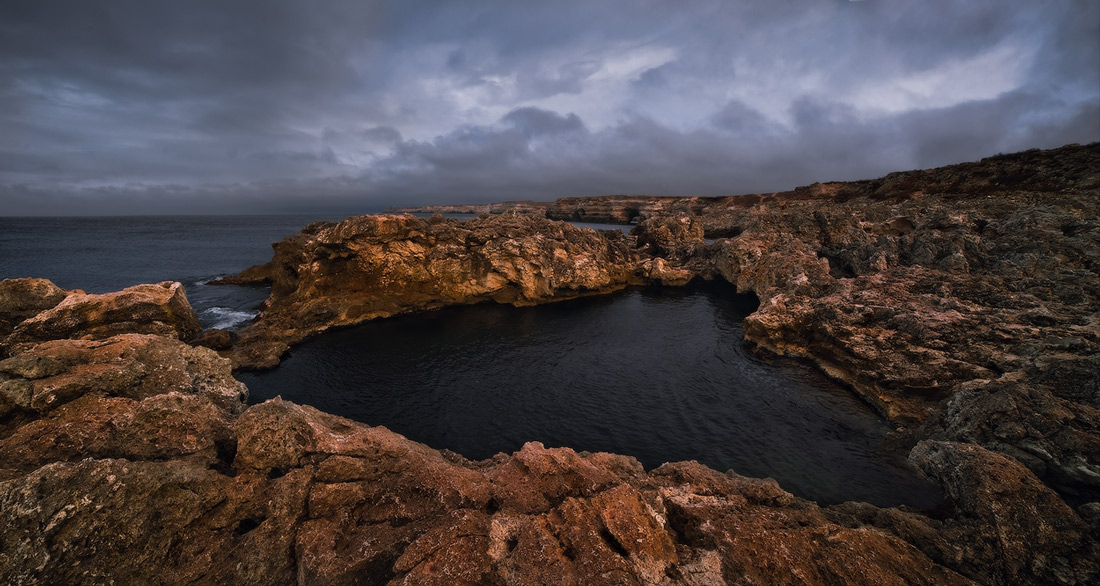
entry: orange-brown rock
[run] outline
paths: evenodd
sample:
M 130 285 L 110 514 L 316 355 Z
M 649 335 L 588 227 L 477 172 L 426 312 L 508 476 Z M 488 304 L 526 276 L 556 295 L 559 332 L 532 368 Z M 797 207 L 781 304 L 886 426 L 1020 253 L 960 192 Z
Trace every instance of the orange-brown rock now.
M 411 441 L 391 432 L 276 399 L 243 411 L 244 387 L 229 377 L 229 362 L 207 350 L 155 335 L 119 335 L 106 340 L 59 340 L 42 343 L 0 363 L 0 388 L 17 402 L 0 420 L 0 580 L 9 583 L 103 583 L 528 584 L 900 584 L 1041 583 L 1049 575 L 1066 584 L 1086 584 L 1097 577 L 1096 544 L 1085 521 L 1021 464 L 972 445 L 927 441 L 914 450 L 914 459 L 944 485 L 956 506 L 932 517 L 917 511 L 851 503 L 824 508 L 786 493 L 776 482 L 720 473 L 693 462 L 670 463 L 648 473 L 634 458 L 528 444 L 516 453 L 474 463 Z
M 0 341 L 11 333 L 16 325 L 44 310 L 54 307 L 64 299 L 67 292 L 46 279 L 30 278 L 0 280 Z
M 0 428 L 4 418 L 9 416 L 38 417 L 62 405 L 86 395 L 121 397 L 138 400 L 169 392 L 203 395 L 221 408 L 230 411 L 240 411 L 247 392 L 245 386 L 231 376 L 228 362 L 206 348 L 195 348 L 171 338 L 144 334 L 121 334 L 104 340 L 57 340 L 46 342 L 0 362 Z
M 923 441 L 914 448 L 911 458 L 928 474 L 942 483 L 958 507 L 958 513 L 943 531 L 944 537 L 957 544 L 960 565 L 967 573 L 999 575 L 1001 583 L 1022 584 L 1061 584 L 1084 583 L 1088 576 L 1095 576 L 1100 562 L 1100 546 L 1089 535 L 1089 527 L 1056 493 L 1047 487 L 1017 461 L 972 444 L 932 441 Z
M 120 333 L 145 333 L 169 336 L 188 341 L 201 330 L 197 316 L 189 304 L 182 283 L 166 281 L 155 285 L 137 285 L 118 292 L 102 294 L 88 294 L 75 290 L 54 306 L 20 322 L 0 345 L 0 351 L 12 355 L 42 342 L 61 339 L 104 339 Z
M 716 227 L 722 217 L 736 237 L 725 239 L 679 264 L 705 274 L 709 271 L 760 297 L 760 308 L 745 320 L 746 338 L 771 351 L 810 358 L 831 375 L 846 382 L 895 423 L 926 426 L 914 436 L 976 443 L 1019 460 L 1051 486 L 1077 498 L 1100 500 L 1100 324 L 1095 313 L 1100 298 L 1100 210 L 1100 145 L 1015 154 L 943 169 L 905 173 L 874 181 L 821 187 L 813 198 L 772 199 L 710 215 L 705 221 Z
M 546 202 L 524 201 L 510 201 L 481 204 L 450 204 L 404 207 L 395 207 L 387 209 L 386 213 L 398 214 L 409 213 L 454 214 L 496 214 L 513 213 L 532 214 L 544 216 L 550 204 Z
M 633 281 L 638 257 L 624 235 L 580 228 L 535 217 L 519 215 L 488 216 L 461 222 L 437 216 L 427 219 L 404 216 L 380 215 L 353 217 L 338 223 L 317 223 L 274 245 L 275 253 L 269 269 L 273 280 L 271 296 L 256 324 L 242 331 L 235 358 L 238 367 L 259 368 L 274 366 L 290 344 L 330 327 L 349 325 L 406 312 L 489 301 L 526 305 L 614 291 Z
M 272 278 L 271 272 L 272 268 L 268 262 L 264 264 L 255 265 L 235 275 L 226 276 L 209 282 L 208 285 L 243 285 L 247 286 L 260 285 L 267 285 L 271 284 Z
M 212 328 L 203 331 L 189 342 L 193 345 L 201 346 L 215 350 L 228 350 L 237 341 L 238 337 L 235 332 L 228 330 L 216 328 Z
M 200 396 L 172 393 L 109 409 L 105 402 L 130 400 L 84 397 L 57 410 L 84 409 L 93 416 L 86 428 L 118 423 L 118 431 L 99 433 L 121 444 L 67 442 L 50 448 L 34 423 L 8 439 L 30 439 L 51 462 L 0 483 L 0 577 L 11 583 L 186 583 L 283 584 L 620 584 L 715 585 L 763 582 L 779 584 L 970 584 L 965 577 L 933 561 L 902 537 L 876 527 L 847 527 L 830 520 L 828 510 L 788 495 L 774 483 L 721 474 L 694 463 L 671 464 L 647 474 L 636 461 L 618 455 L 581 453 L 529 444 L 516 454 L 476 463 L 445 455 L 380 428 L 373 428 L 276 399 L 250 408 L 228 425 L 220 416 L 180 407 Z M 154 414 L 160 408 L 203 423 L 214 438 L 204 445 L 193 429 L 156 429 Z M 236 455 L 215 445 L 228 429 L 236 438 Z M 143 425 L 144 441 L 130 427 Z M 916 513 L 907 516 L 933 523 Z

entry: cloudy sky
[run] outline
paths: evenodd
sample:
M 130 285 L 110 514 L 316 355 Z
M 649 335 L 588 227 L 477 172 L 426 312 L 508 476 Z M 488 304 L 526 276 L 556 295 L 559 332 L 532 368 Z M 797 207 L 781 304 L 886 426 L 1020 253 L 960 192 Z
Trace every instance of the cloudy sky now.
M 1100 140 L 1100 4 L 1094 0 L 706 0 L 262 1 L 97 1 L 5 0 L 0 7 L 0 215 L 158 213 L 362 212 L 400 205 L 629 193 L 717 195 L 782 190 L 817 181 L 869 178 L 896 170 L 935 166 L 1018 150 Z

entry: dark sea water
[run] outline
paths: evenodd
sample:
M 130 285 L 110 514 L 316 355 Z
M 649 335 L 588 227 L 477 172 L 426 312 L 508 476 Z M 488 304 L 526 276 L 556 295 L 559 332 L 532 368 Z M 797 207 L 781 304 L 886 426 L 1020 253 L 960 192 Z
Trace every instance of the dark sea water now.
M 680 289 L 635 289 L 611 296 L 588 298 L 530 308 L 480 305 L 381 320 L 319 336 L 295 348 L 279 368 L 263 373 L 241 375 L 255 403 L 277 395 L 374 425 L 384 425 L 412 439 L 478 459 L 518 449 L 525 441 L 634 455 L 649 469 L 664 462 L 694 459 L 719 470 L 733 469 L 742 475 L 776 478 L 787 491 L 825 503 L 859 499 L 881 505 L 935 506 L 943 497 L 900 457 L 876 453 L 875 448 L 891 427 L 849 392 L 800 361 L 754 356 L 743 347 L 741 323 L 756 301 L 736 294 L 731 286 L 714 284 Z M 101 293 L 140 283 L 179 279 L 205 326 L 236 327 L 246 324 L 268 292 L 263 288 L 208 286 L 204 282 L 271 259 L 270 244 L 318 219 L 341 219 L 298 216 L 185 217 L 0 218 L 0 278 L 36 276 L 49 278 L 62 287 Z
M 31 276 L 50 279 L 60 287 L 98 293 L 113 291 L 136 284 L 173 280 L 181 282 L 204 327 L 236 328 L 247 324 L 255 315 L 255 309 L 269 294 L 265 288 L 204 285 L 207 281 L 238 272 L 253 265 L 270 261 L 272 254 L 271 244 L 317 220 L 339 220 L 343 217 L 272 215 L 268 216 L 149 216 L 58 218 L 0 218 L 0 279 Z

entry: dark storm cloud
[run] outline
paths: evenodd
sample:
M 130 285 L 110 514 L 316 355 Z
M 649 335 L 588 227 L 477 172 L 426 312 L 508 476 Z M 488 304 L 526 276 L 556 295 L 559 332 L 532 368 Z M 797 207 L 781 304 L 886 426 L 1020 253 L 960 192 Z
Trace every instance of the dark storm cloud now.
M 951 163 L 1008 151 L 1100 140 L 1100 6 L 1091 0 L 1009 1 L 885 0 L 670 3 L 661 1 L 559 2 L 468 1 L 464 2 L 65 2 L 8 0 L 0 9 L 0 214 L 44 213 L 361 211 L 402 204 L 623 193 L 722 194 L 785 189 L 814 181 L 871 177 L 895 170 Z

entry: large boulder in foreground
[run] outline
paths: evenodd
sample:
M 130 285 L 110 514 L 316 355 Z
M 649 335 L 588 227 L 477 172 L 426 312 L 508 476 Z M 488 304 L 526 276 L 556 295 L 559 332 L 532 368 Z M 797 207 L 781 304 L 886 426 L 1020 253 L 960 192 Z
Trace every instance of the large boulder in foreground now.
M 377 215 L 352 217 L 338 223 L 316 223 L 274 245 L 274 258 L 265 270 L 254 267 L 247 272 L 267 275 L 272 281 L 272 294 L 256 324 L 243 331 L 234 355 L 239 368 L 273 367 L 290 344 L 325 329 L 407 312 L 490 301 L 520 306 L 610 292 L 634 282 L 638 257 L 629 238 L 616 231 L 602 232 L 526 215 L 487 216 L 462 222 L 437 216 L 426 220 L 410 216 Z
M 66 296 L 68 292 L 46 279 L 34 278 L 19 278 L 0 281 L 0 340 L 9 335 L 19 323 L 59 304 Z
M 124 333 L 154 334 L 188 341 L 201 331 L 199 320 L 187 299 L 182 283 L 166 281 L 161 283 L 136 285 L 117 292 L 101 294 L 88 294 L 78 291 L 71 292 L 53 307 L 42 311 L 16 325 L 11 333 L 0 345 L 0 352 L 13 355 L 42 342 L 63 339 L 77 339 L 98 340 Z
M 928 440 L 918 443 L 910 457 L 927 474 L 941 482 L 958 508 L 952 523 L 944 528 L 943 536 L 956 544 L 960 564 L 967 573 L 997 577 L 995 583 L 1018 584 L 1064 584 L 1085 583 L 1100 574 L 1100 546 L 1089 534 L 1089 527 L 1055 492 L 1047 487 L 1024 466 L 1013 459 L 972 444 Z

